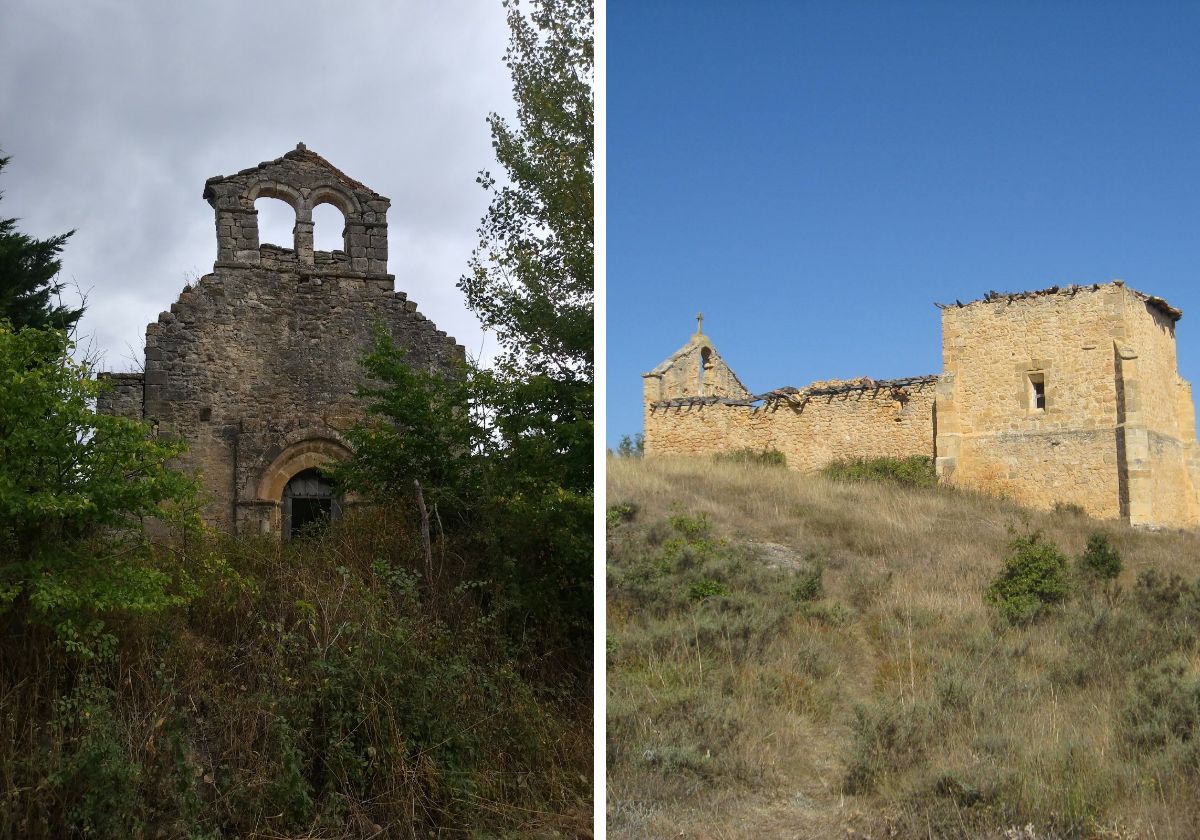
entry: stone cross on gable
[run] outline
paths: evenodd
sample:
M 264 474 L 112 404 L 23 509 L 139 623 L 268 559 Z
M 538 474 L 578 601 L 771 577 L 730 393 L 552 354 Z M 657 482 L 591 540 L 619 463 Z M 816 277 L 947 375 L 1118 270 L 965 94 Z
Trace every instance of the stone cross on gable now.
M 697 327 L 696 334 L 698 335 L 702 334 L 702 329 L 703 317 L 704 317 L 702 313 L 698 313 L 696 316 L 697 322 Z

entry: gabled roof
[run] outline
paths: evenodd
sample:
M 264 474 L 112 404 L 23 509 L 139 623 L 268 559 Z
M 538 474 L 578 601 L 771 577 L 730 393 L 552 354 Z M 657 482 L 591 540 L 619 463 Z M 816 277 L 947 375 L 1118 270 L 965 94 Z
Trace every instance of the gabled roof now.
M 302 142 L 297 144 L 296 148 L 273 160 L 262 162 L 256 166 L 241 170 L 231 175 L 210 177 L 205 182 L 204 199 L 210 199 L 210 186 L 234 180 L 243 179 L 247 176 L 261 173 L 266 174 L 270 170 L 288 161 L 302 162 L 322 168 L 351 190 L 382 198 L 379 194 L 360 182 L 351 178 L 319 154 L 309 149 Z

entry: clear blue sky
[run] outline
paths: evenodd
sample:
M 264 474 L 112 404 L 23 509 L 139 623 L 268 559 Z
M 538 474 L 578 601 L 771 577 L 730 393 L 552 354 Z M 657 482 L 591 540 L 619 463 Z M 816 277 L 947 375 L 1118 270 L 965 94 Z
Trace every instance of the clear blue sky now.
M 607 7 L 607 443 L 641 430 L 641 375 L 687 341 L 699 309 L 715 346 L 753 392 L 820 379 L 940 373 L 940 320 L 933 302 L 976 299 L 990 290 L 1015 291 L 1120 278 L 1185 310 L 1177 331 L 1181 373 L 1200 391 L 1200 3 L 760 2 L 609 0 Z

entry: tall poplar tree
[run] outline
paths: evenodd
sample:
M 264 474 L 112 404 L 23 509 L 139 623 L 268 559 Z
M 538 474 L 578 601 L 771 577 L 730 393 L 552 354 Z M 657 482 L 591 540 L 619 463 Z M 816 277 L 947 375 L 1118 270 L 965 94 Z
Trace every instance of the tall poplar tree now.
M 570 646 L 585 649 L 591 634 L 594 379 L 593 182 L 594 120 L 593 0 L 531 0 L 527 16 L 515 0 L 505 0 L 511 39 L 504 59 L 513 79 L 515 124 L 494 113 L 488 117 L 497 161 L 504 171 L 503 180 L 483 171 L 478 180 L 493 198 L 481 225 L 469 272 L 458 283 L 470 307 L 497 337 L 501 350 L 479 396 L 488 409 L 497 446 L 491 457 L 495 499 L 491 528 L 500 556 L 512 560 L 525 611 L 534 624 L 567 631 Z

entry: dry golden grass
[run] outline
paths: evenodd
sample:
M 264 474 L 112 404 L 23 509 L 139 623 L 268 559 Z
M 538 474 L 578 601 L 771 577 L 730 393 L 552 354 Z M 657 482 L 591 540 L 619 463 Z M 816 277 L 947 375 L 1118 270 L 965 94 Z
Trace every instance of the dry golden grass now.
M 1137 578 L 1147 568 L 1193 581 L 1200 572 L 1200 535 L 1178 532 L 1146 532 L 1065 512 L 1037 512 L 979 494 L 836 482 L 775 467 L 703 460 L 609 458 L 607 504 L 636 506 L 632 519 L 609 527 L 609 836 L 624 838 L 1014 837 L 1030 823 L 1035 837 L 1200 837 L 1200 752 L 1187 730 L 1156 746 L 1131 746 L 1129 711 L 1153 670 L 1170 657 L 1186 661 L 1177 687 L 1200 735 L 1199 628 L 1187 606 L 1159 615 L 1138 596 Z M 1112 601 L 1083 586 L 1068 605 L 1030 627 L 1009 627 L 999 620 L 982 595 L 1001 567 L 1014 537 L 1038 530 L 1074 558 L 1094 532 L 1104 533 L 1123 556 L 1122 594 Z M 822 564 L 824 595 L 813 603 L 790 596 L 797 573 Z M 711 536 L 690 538 L 668 523 L 672 516 L 709 523 Z

